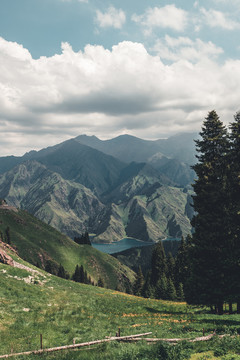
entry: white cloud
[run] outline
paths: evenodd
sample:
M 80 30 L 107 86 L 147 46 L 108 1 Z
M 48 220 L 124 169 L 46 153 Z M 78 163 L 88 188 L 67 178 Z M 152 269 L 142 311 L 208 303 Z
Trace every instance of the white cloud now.
M 174 56 L 172 64 L 164 64 L 159 57 L 150 55 L 141 43 L 123 42 L 108 50 L 100 46 L 87 45 L 83 51 L 75 52 L 67 42 L 62 45 L 62 54 L 49 57 L 42 57 L 36 60 L 32 58 L 29 52 L 20 45 L 0 38 L 0 156 L 17 152 L 22 153 L 31 149 L 43 147 L 83 133 L 107 138 L 125 132 L 145 138 L 159 138 L 162 134 L 183 131 L 199 131 L 203 120 L 209 110 L 215 109 L 223 120 L 232 121 L 232 116 L 239 108 L 239 96 L 238 89 L 240 81 L 240 61 L 229 61 L 220 66 L 214 59 L 220 51 L 213 43 L 204 43 L 200 40 L 193 41 L 186 37 L 173 38 L 165 37 L 164 44 Z
M 137 23 L 140 23 L 147 31 L 150 34 L 153 28 L 157 27 L 162 28 L 168 28 L 172 29 L 176 31 L 184 31 L 187 25 L 188 21 L 188 14 L 185 10 L 178 8 L 174 5 L 167 5 L 163 7 L 148 8 L 143 15 L 138 15 L 134 14 L 132 17 L 132 20 Z
M 207 58 L 212 58 L 212 59 L 216 58 L 223 53 L 223 49 L 217 46 L 210 41 L 208 42 L 204 42 L 200 39 L 197 39 L 194 41 L 187 37 L 182 37 L 174 38 L 166 35 L 164 39 L 159 39 L 156 43 L 153 49 L 159 55 L 161 59 L 164 59 L 172 61 L 187 60 L 193 63 L 199 62 Z
M 235 21 L 230 18 L 225 14 L 223 12 L 212 9 L 206 10 L 207 9 L 201 7 L 200 12 L 203 16 L 206 24 L 211 27 L 220 27 L 226 30 L 232 30 L 239 29 L 240 27 L 240 23 Z
M 121 29 L 124 24 L 126 20 L 126 16 L 123 10 L 121 9 L 117 9 L 112 6 L 110 6 L 105 13 L 103 13 L 99 10 L 96 11 L 96 16 L 95 20 L 98 25 L 102 28 L 108 27 L 112 27 L 117 29 Z

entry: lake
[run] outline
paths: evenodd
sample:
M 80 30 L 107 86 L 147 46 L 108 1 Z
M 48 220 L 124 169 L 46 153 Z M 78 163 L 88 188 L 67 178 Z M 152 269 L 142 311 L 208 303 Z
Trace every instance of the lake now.
M 115 242 L 108 244 L 101 244 L 93 243 L 92 241 L 92 246 L 98 250 L 99 250 L 105 253 L 111 254 L 123 251 L 134 247 L 147 246 L 154 244 L 149 242 L 144 242 L 136 239 L 130 238 L 126 238 L 116 242 Z

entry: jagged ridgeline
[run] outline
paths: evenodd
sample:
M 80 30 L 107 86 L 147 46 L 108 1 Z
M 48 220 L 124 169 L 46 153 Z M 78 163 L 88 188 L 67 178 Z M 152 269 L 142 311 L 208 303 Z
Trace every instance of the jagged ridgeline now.
M 134 280 L 135 276 L 134 272 L 127 267 L 123 265 L 116 259 L 95 249 L 89 245 L 79 245 L 68 237 L 60 233 L 52 227 L 44 223 L 25 211 L 21 210 L 8 209 L 0 205 L 0 232 L 1 240 L 6 243 L 15 248 L 20 257 L 32 264 L 36 265 L 41 268 L 47 270 L 51 268 L 53 273 L 57 274 L 62 265 L 71 278 L 77 265 L 84 267 L 93 282 L 97 284 L 100 278 L 103 280 L 104 286 L 109 287 L 113 289 L 117 288 L 126 291 Z
M 189 164 L 193 157 L 193 134 L 184 136 L 177 136 L 167 140 L 147 141 L 130 136 L 123 136 L 107 141 L 102 141 L 94 137 L 81 136 L 37 152 L 33 151 L 21 157 L 10 157 L 0 158 L 0 198 L 6 199 L 8 204 L 28 211 L 39 219 L 52 226 L 72 238 L 77 237 L 87 231 L 95 235 L 94 242 L 108 242 L 117 241 L 129 236 L 145 241 L 154 242 L 169 236 L 174 237 L 186 236 L 191 230 L 190 219 L 192 215 L 192 210 L 190 204 L 190 185 L 194 176 Z

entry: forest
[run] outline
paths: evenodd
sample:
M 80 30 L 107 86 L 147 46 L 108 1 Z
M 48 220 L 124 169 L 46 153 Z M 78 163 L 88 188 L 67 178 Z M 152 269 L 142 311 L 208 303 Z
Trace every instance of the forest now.
M 240 113 L 235 114 L 233 121 L 228 128 L 221 122 L 217 113 L 213 109 L 204 120 L 200 134 L 201 138 L 196 141 L 197 158 L 198 162 L 192 167 L 197 175 L 193 185 L 192 205 L 194 209 L 194 215 L 192 219 L 193 233 L 187 237 L 186 242 L 183 238 L 175 261 L 170 254 L 167 258 L 160 244 L 156 245 L 152 258 L 152 267 L 150 272 L 146 277 L 145 282 L 141 280 L 142 276 L 139 270 L 135 288 L 135 295 L 140 293 L 145 297 L 152 296 L 163 299 L 178 300 L 184 299 L 190 304 L 211 306 L 211 310 L 217 314 L 222 315 L 224 304 L 228 303 L 229 313 L 233 312 L 232 304 L 237 303 L 237 313 L 240 313 L 240 285 L 239 281 L 240 275 Z

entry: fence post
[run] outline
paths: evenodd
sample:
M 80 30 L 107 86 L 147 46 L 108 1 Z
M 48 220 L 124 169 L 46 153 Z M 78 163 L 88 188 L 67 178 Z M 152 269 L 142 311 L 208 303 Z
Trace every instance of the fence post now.
M 43 338 L 41 333 L 40 335 L 40 348 L 42 351 L 43 347 Z

